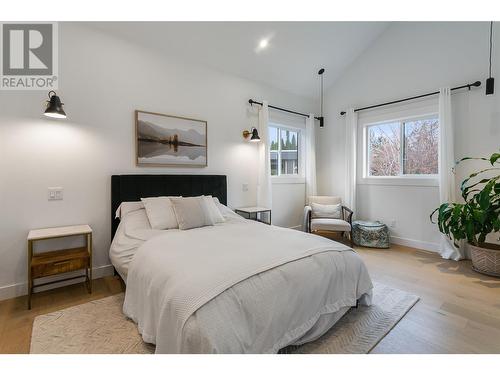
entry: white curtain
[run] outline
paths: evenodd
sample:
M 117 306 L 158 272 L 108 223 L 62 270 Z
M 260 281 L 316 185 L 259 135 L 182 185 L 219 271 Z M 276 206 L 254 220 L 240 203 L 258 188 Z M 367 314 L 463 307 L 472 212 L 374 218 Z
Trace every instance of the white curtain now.
M 344 204 L 349 208 L 354 211 L 354 217 L 356 214 L 356 166 L 357 144 L 357 139 L 358 117 L 356 112 L 351 108 L 346 111 L 345 131 L 346 137 L 345 147 L 346 161 L 345 186 L 345 195 Z
M 258 206 L 269 208 L 272 208 L 272 187 L 271 182 L 270 159 L 269 128 L 268 130 L 269 116 L 269 110 L 267 101 L 263 101 L 262 105 L 259 111 L 259 123 L 258 130 L 260 138 L 259 147 L 259 166 L 258 175 L 257 198 L 257 202 Z
M 306 202 L 308 201 L 308 197 L 311 196 L 317 195 L 316 172 L 316 159 L 315 136 L 315 119 L 313 114 L 310 114 L 306 121 L 306 160 L 305 164 L 306 182 Z
M 440 129 L 439 150 L 439 193 L 440 203 L 451 202 L 455 202 L 456 197 L 455 192 L 456 187 L 454 169 L 455 165 L 454 144 L 454 132 L 451 111 L 451 91 L 449 87 L 440 89 L 439 98 L 439 125 Z M 459 260 L 465 258 L 465 254 L 463 249 L 457 249 L 446 235 L 442 234 L 440 244 L 440 253 L 443 258 L 448 259 Z

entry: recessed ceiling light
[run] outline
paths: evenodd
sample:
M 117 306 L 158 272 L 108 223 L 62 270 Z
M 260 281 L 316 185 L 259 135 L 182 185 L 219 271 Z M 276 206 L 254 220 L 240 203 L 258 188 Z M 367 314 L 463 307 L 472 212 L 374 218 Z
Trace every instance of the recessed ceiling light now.
M 262 39 L 259 43 L 259 48 L 262 49 L 266 48 L 267 47 L 269 43 L 268 39 Z
M 274 33 L 269 33 L 266 35 L 262 36 L 260 40 L 259 39 L 254 50 L 254 52 L 258 54 L 271 47 L 271 43 L 274 37 Z

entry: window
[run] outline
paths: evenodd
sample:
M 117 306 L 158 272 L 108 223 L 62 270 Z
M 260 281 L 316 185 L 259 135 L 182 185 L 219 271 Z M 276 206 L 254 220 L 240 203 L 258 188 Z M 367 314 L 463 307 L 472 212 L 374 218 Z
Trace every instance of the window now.
M 299 165 L 299 155 L 300 133 L 299 129 L 292 129 L 274 126 L 269 126 L 270 151 L 271 173 L 272 176 L 292 175 L 299 175 L 300 170 Z
M 429 116 L 420 118 L 386 122 L 367 126 L 366 131 L 366 177 L 412 176 L 430 176 L 438 174 L 438 156 L 439 126 L 437 116 Z

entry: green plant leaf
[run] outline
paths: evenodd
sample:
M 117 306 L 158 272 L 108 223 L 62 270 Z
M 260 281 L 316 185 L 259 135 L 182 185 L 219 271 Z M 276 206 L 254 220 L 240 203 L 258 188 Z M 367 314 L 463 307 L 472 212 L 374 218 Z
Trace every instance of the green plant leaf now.
M 471 160 L 482 160 L 487 161 L 491 160 L 489 158 L 479 157 L 465 157 L 459 160 L 455 163 L 457 165 L 464 161 Z
M 489 160 L 490 160 L 491 165 L 494 165 L 500 158 L 500 153 L 496 153 L 492 154 Z
M 478 181 L 472 183 L 472 180 L 483 173 L 500 170 L 498 167 L 490 167 L 478 171 L 470 175 L 462 182 L 460 186 L 463 198 L 465 203 L 457 203 L 451 202 L 442 204 L 431 213 L 430 218 L 431 222 L 436 223 L 439 230 L 453 240 L 455 246 L 458 246 L 458 242 L 463 239 L 475 244 L 485 241 L 487 234 L 500 231 L 500 175 L 482 178 Z M 467 157 L 460 160 L 457 164 L 465 160 L 480 160 L 489 162 L 492 166 L 496 164 L 500 161 L 500 153 L 494 153 L 488 158 L 475 158 Z

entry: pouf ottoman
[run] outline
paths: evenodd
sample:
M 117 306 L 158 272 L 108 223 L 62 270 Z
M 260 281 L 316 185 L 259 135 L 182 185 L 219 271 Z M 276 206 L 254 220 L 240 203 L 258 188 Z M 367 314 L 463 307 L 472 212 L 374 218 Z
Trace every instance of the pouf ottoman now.
M 355 245 L 367 247 L 380 248 L 389 248 L 390 245 L 389 240 L 389 233 L 387 225 L 378 221 L 363 221 L 359 220 L 357 221 L 353 221 L 352 225 L 352 229 L 353 241 Z

